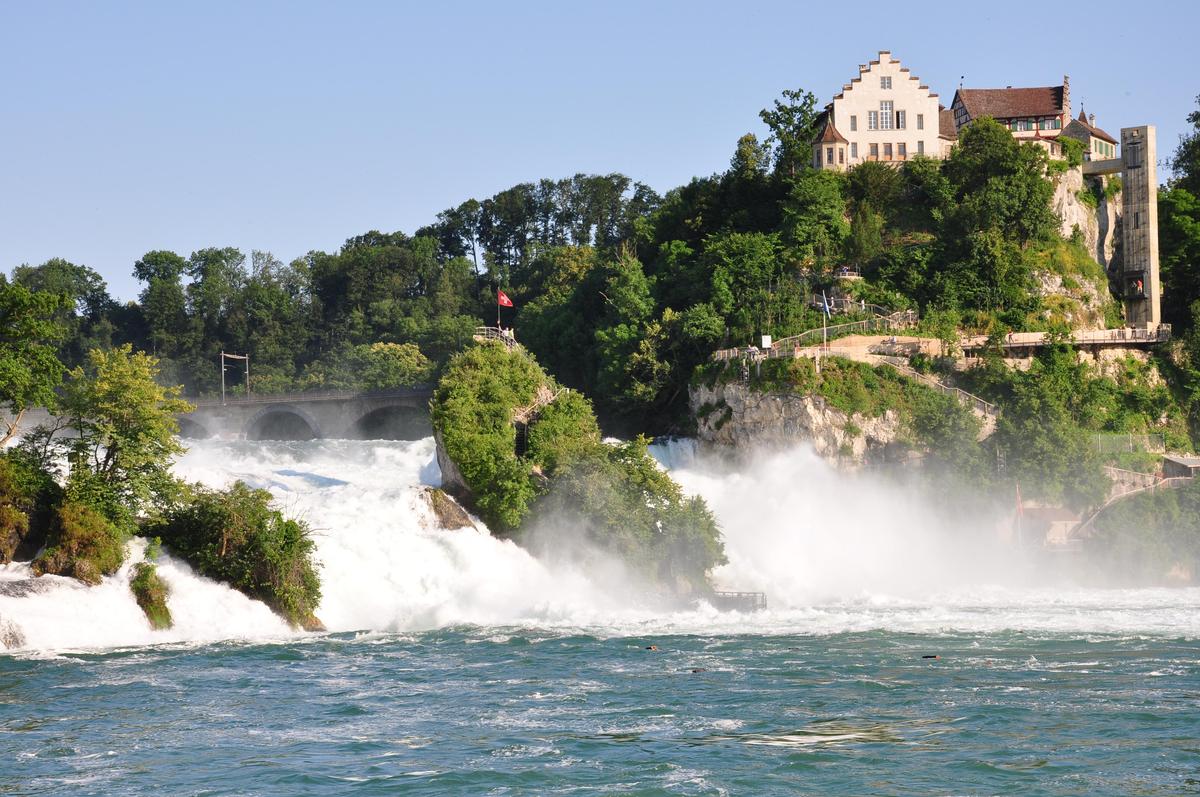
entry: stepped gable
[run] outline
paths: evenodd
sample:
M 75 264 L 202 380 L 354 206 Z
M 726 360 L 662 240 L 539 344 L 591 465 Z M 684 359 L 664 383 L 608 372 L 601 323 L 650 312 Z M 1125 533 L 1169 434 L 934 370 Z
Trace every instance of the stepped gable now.
M 842 93 L 835 95 L 833 99 L 838 100 L 844 99 L 845 92 L 852 90 L 855 85 L 862 82 L 864 75 L 872 71 L 872 67 L 878 66 L 886 60 L 899 65 L 900 60 L 892 58 L 891 50 L 879 50 L 879 58 L 871 60 L 866 64 L 858 65 L 859 76 L 854 78 L 848 83 L 843 85 Z M 923 83 L 919 77 L 911 74 L 909 67 L 899 66 L 900 73 L 910 81 L 917 83 L 918 90 L 926 92 L 929 97 L 938 98 L 938 94 L 931 91 L 928 85 Z

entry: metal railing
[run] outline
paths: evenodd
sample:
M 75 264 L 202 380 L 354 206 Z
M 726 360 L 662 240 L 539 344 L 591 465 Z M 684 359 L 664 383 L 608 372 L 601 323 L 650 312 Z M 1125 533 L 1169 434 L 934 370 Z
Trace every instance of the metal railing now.
M 977 412 L 993 418 L 999 417 L 1000 411 L 998 406 L 962 389 L 945 383 L 932 376 L 919 372 L 904 362 L 895 362 L 896 358 L 888 357 L 886 363 L 905 375 L 935 390 L 954 397 Z
M 371 391 L 325 390 L 270 394 L 254 394 L 250 396 L 227 396 L 223 402 L 220 397 L 184 398 L 197 407 L 206 407 L 228 405 L 253 405 L 298 402 L 331 401 L 419 396 L 432 394 L 433 386 L 428 384 L 421 384 L 408 388 L 395 388 Z
M 1128 328 L 1074 331 L 1063 341 L 1075 345 L 1103 344 L 1158 343 L 1171 340 L 1172 329 L 1170 324 L 1159 324 L 1155 329 Z M 1011 333 L 997 344 L 1003 348 L 1015 348 L 1046 345 L 1051 333 L 1036 332 L 1034 333 Z M 961 338 L 960 345 L 964 350 L 983 348 L 988 345 L 989 337 L 980 335 Z
M 1165 437 L 1161 434 L 1132 434 L 1110 433 L 1097 433 L 1095 437 L 1096 451 L 1101 454 L 1142 452 L 1149 453 L 1165 453 Z
M 742 358 L 759 359 L 769 359 L 779 357 L 792 357 L 799 350 L 852 334 L 875 331 L 892 331 L 909 328 L 916 324 L 919 315 L 914 311 L 906 310 L 883 316 L 808 330 L 799 334 L 775 341 L 769 349 L 763 349 L 753 346 L 719 350 L 712 355 L 712 360 L 723 361 Z
M 496 327 L 481 326 L 476 328 L 473 334 L 473 338 L 478 341 L 485 341 L 494 340 L 503 343 L 507 348 L 512 349 L 520 345 L 515 339 L 515 335 L 511 329 L 504 329 Z

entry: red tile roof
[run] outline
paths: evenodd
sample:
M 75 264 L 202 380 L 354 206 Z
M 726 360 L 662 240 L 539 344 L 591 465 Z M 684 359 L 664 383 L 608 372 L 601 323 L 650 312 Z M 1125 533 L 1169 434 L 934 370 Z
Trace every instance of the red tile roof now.
M 848 143 L 848 140 L 842 136 L 832 123 L 830 115 L 827 112 L 824 116 L 824 120 L 822 128 L 817 138 L 817 142 L 824 144 L 827 143 Z
M 939 108 L 939 136 L 945 138 L 953 140 L 957 140 L 957 128 L 955 123 L 953 111 L 945 108 Z
M 999 119 L 1006 119 L 1026 117 L 1055 116 L 1063 113 L 1064 89 L 1062 85 L 1050 87 L 990 89 L 959 89 L 956 95 L 956 101 L 961 100 L 971 119 L 989 116 Z

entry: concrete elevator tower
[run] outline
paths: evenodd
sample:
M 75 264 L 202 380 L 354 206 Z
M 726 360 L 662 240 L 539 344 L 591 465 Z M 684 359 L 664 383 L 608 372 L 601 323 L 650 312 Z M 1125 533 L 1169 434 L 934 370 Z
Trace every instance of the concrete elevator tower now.
M 1084 162 L 1084 174 L 1089 176 L 1118 174 L 1122 175 L 1122 271 L 1120 275 L 1120 285 L 1127 323 L 1130 327 L 1155 331 L 1161 323 L 1157 203 L 1156 130 L 1153 124 L 1121 129 L 1121 157 L 1117 159 Z

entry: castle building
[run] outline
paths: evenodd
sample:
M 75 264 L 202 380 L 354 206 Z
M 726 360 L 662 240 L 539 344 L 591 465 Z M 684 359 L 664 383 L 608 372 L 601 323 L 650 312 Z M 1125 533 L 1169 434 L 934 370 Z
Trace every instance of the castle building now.
M 813 167 L 843 171 L 866 161 L 877 161 L 898 164 L 917 156 L 942 157 L 953 142 L 944 135 L 938 95 L 934 93 L 887 51 L 881 51 L 877 59 L 859 67 L 859 75 L 848 82 L 818 118 L 818 134 L 812 145 Z
M 1084 145 L 1084 157 L 1086 161 L 1114 159 L 1117 157 L 1117 150 L 1118 142 L 1110 134 L 1095 126 L 1095 115 L 1086 115 L 1081 107 L 1080 117 L 1070 122 L 1064 129 L 1061 135 L 1076 139 Z

